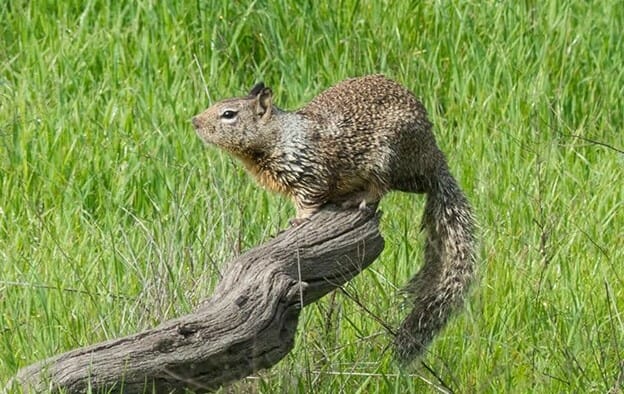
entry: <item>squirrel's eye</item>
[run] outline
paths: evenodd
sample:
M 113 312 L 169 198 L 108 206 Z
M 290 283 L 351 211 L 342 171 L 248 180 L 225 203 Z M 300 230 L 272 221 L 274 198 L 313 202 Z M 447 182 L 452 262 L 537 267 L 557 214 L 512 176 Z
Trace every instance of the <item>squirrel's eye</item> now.
M 237 114 L 237 112 L 235 111 L 230 110 L 226 110 L 221 114 L 221 118 L 228 119 L 233 119 Z

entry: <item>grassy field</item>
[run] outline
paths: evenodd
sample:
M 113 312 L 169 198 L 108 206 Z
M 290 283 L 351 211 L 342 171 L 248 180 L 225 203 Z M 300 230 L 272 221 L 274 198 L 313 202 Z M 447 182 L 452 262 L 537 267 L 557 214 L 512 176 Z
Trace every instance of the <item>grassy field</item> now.
M 624 45 L 624 8 L 615 0 L 595 4 L 583 1 L 467 2 L 453 1 L 393 2 L 349 0 L 303 5 L 287 0 L 200 2 L 139 0 L 131 2 L 33 0 L 0 2 L 0 384 L 7 381 L 20 367 L 73 348 L 136 332 L 189 311 L 212 291 L 221 269 L 230 258 L 264 241 L 286 226 L 294 211 L 289 201 L 259 189 L 232 158 L 199 143 L 189 119 L 216 99 L 245 93 L 259 79 L 272 87 L 279 106 L 295 109 L 325 88 L 349 76 L 383 72 L 408 86 L 423 100 L 452 169 L 474 205 L 480 224 L 479 280 L 465 309 L 439 336 L 422 362 L 404 370 L 395 365 L 386 347 L 392 338 L 370 314 L 340 293 L 303 311 L 294 352 L 273 368 L 234 386 L 236 392 L 390 393 L 431 392 L 622 392 L 624 384 Z M 423 197 L 392 193 L 381 204 L 386 249 L 379 260 L 346 287 L 371 312 L 394 327 L 407 312 L 398 291 L 420 266 L 422 239 L 418 230 Z

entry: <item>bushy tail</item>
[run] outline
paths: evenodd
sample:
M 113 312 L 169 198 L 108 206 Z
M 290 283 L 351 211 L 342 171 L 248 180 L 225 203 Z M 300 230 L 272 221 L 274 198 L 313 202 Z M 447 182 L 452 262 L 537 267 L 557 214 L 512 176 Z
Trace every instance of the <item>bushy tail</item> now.
M 446 169 L 432 186 L 427 196 L 422 225 L 426 232 L 425 263 L 421 269 L 411 280 L 406 289 L 413 303 L 413 309 L 402 324 L 394 341 L 396 356 L 401 362 L 407 363 L 422 354 L 435 335 L 441 330 L 455 310 L 461 307 L 475 272 L 475 223 L 470 205 L 451 174 Z

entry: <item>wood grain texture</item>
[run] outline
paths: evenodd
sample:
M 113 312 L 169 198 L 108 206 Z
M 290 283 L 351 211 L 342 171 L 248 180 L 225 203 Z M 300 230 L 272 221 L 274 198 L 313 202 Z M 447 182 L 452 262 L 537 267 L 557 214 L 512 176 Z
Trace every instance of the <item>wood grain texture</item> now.
M 252 249 L 229 263 L 211 298 L 205 301 L 189 314 L 163 323 L 158 327 L 125 337 L 70 351 L 21 369 L 6 389 L 20 388 L 26 392 L 60 391 L 71 393 L 85 392 L 89 387 L 96 392 L 103 390 L 128 393 L 155 392 L 159 393 L 180 392 L 187 389 L 203 392 L 212 390 L 274 365 L 292 349 L 301 306 L 310 304 L 354 277 L 374 261 L 385 245 L 378 229 L 379 215 L 372 210 L 339 211 L 329 207 L 301 225 L 288 229 L 266 243 Z

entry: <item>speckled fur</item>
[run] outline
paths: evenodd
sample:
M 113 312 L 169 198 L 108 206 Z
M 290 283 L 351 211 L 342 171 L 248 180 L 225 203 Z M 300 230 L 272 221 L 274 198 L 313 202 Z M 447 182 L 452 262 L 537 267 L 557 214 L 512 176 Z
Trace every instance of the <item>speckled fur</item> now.
M 247 169 L 264 187 L 291 197 L 297 209 L 297 220 L 304 220 L 329 202 L 350 206 L 362 206 L 379 201 L 387 191 L 396 190 L 427 194 L 427 200 L 422 225 L 426 231 L 425 264 L 410 282 L 407 288 L 415 307 L 402 324 L 395 340 L 396 355 L 404 362 L 422 354 L 435 335 L 441 330 L 454 310 L 461 306 L 474 274 L 474 221 L 470 206 L 449 170 L 444 156 L 437 146 L 424 107 L 409 90 L 381 74 L 346 80 L 321 93 L 307 105 L 294 112 L 286 112 L 273 105 L 271 91 L 262 84 L 256 85 L 248 96 L 218 102 L 192 120 L 201 139 L 227 151 L 240 159 Z

